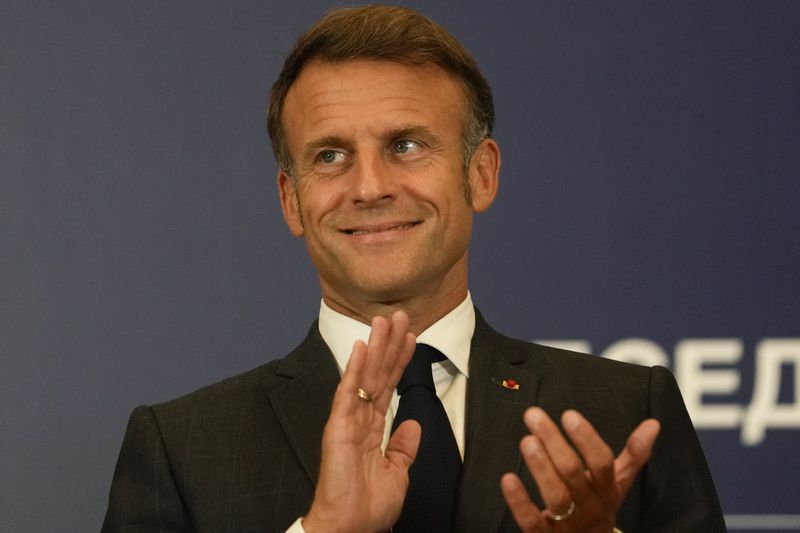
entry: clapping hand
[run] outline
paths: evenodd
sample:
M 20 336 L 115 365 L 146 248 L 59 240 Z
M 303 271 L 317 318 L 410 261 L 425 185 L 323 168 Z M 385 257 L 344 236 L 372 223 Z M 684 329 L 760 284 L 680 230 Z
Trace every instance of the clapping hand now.
M 521 440 L 520 447 L 525 462 L 538 486 L 546 507 L 540 510 L 531 500 L 517 475 L 509 473 L 502 477 L 501 486 L 506 502 L 520 528 L 526 532 L 587 532 L 610 533 L 614 530 L 616 513 L 638 473 L 649 458 L 654 443 L 660 429 L 659 423 L 653 419 L 644 420 L 631 434 L 625 447 L 615 460 L 611 450 L 588 421 L 575 410 L 567 410 L 562 416 L 562 426 L 574 449 L 546 413 L 536 406 L 526 410 L 524 420 L 531 434 Z
M 323 531 L 371 532 L 389 530 L 399 516 L 408 487 L 408 470 L 416 457 L 421 431 L 418 422 L 407 421 L 400 425 L 390 438 L 384 454 L 381 449 L 385 425 L 385 416 L 394 391 L 405 368 L 413 355 L 416 337 L 408 331 L 409 319 L 404 312 L 398 311 L 388 320 L 382 317 L 374 317 L 368 343 L 357 342 L 334 397 L 332 410 L 323 435 L 320 475 L 311 509 L 302 522 L 306 532 Z

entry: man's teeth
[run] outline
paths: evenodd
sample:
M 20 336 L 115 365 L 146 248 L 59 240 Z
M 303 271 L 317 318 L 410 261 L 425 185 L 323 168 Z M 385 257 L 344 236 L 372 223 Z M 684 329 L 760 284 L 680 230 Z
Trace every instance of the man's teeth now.
M 384 231 L 388 231 L 400 229 L 407 229 L 412 227 L 416 224 L 412 223 L 407 223 L 401 225 L 395 226 L 380 230 L 378 232 Z M 350 230 L 351 235 L 362 235 L 367 234 L 372 232 L 370 230 L 362 229 Z

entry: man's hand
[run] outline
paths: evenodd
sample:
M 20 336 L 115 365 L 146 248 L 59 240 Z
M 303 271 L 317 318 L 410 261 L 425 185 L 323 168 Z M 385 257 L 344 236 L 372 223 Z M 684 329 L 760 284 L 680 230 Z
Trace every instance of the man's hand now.
M 520 447 L 524 459 L 538 486 L 546 507 L 540 510 L 530 499 L 517 475 L 508 473 L 501 480 L 501 486 L 506 502 L 520 528 L 526 532 L 588 532 L 611 533 L 615 525 L 616 514 L 636 476 L 648 459 L 660 428 L 659 423 L 653 419 L 645 420 L 633 431 L 620 455 L 615 459 L 610 449 L 587 420 L 576 411 L 568 409 L 562 416 L 562 426 L 578 453 L 569 444 L 553 421 L 540 408 L 534 407 L 525 411 L 524 420 L 531 433 L 521 440 Z
M 400 425 L 389 441 L 384 455 L 381 450 L 386 412 L 397 384 L 414 351 L 416 337 L 408 331 L 409 319 L 405 313 L 398 310 L 389 321 L 381 317 L 374 318 L 368 344 L 357 342 L 334 397 L 331 414 L 324 431 L 319 481 L 311 508 L 302 523 L 307 533 L 318 531 L 376 532 L 390 529 L 399 516 L 408 487 L 408 470 L 416 456 L 422 430 L 416 421 L 407 421 Z M 359 397 L 359 388 L 371 397 L 371 401 Z

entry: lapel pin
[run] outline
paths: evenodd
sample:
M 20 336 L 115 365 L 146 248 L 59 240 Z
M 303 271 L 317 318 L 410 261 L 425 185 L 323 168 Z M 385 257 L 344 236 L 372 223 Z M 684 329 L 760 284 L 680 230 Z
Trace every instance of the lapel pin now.
M 519 390 L 520 386 L 514 379 L 504 379 L 502 382 L 502 386 L 507 389 L 517 391 L 515 390 Z

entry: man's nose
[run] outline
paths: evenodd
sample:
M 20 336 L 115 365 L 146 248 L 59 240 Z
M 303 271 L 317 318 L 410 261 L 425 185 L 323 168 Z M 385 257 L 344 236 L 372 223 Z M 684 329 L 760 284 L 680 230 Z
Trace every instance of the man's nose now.
M 354 203 L 366 206 L 389 201 L 395 197 L 398 184 L 388 162 L 379 154 L 365 154 L 357 158 L 354 169 L 354 179 L 351 191 Z

